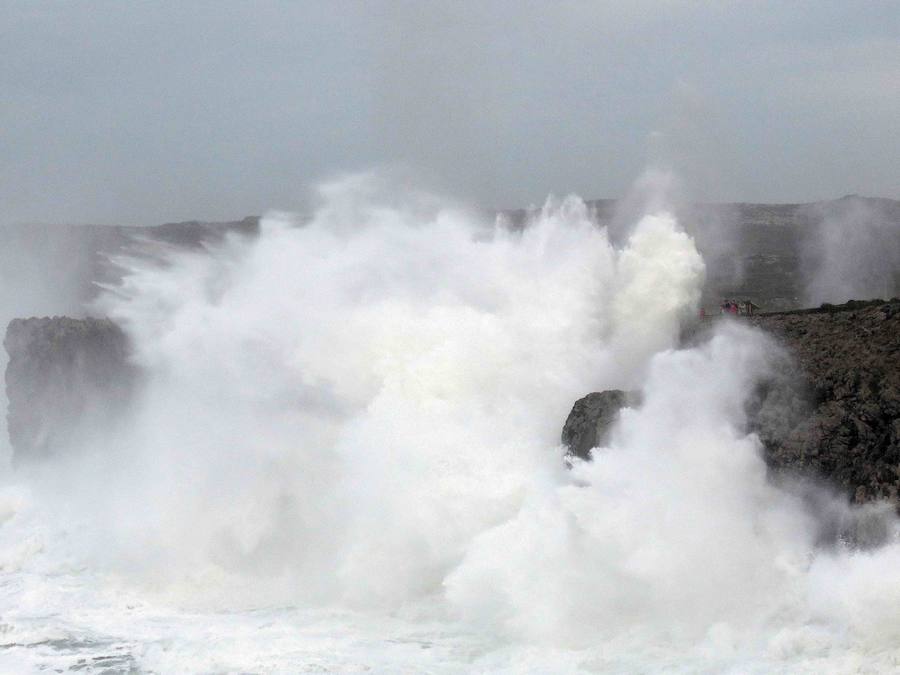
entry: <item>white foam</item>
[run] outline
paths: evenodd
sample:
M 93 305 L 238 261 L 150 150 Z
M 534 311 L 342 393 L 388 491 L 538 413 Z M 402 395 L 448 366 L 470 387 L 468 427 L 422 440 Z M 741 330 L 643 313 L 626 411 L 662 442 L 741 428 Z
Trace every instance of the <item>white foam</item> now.
M 170 254 L 163 264 L 134 259 L 122 284 L 101 304 L 134 338 L 136 360 L 149 374 L 134 420 L 106 445 L 51 466 L 27 494 L 12 486 L 0 531 L 8 542 L 27 531 L 37 543 L 6 549 L 0 563 L 24 585 L 6 590 L 4 606 L 22 605 L 16 624 L 24 631 L 37 612 L 34 596 L 54 610 L 66 636 L 83 629 L 122 649 L 144 667 L 162 670 L 282 669 L 300 660 L 327 670 L 433 668 L 503 671 L 590 670 L 823 670 L 823 664 L 880 667 L 896 662 L 900 593 L 896 543 L 868 553 L 816 550 L 813 523 L 798 499 L 768 483 L 757 439 L 744 433 L 743 402 L 778 348 L 754 332 L 729 325 L 701 348 L 674 352 L 681 320 L 695 312 L 705 269 L 692 241 L 665 211 L 642 217 L 617 251 L 577 197 L 549 203 L 523 231 L 509 231 L 426 195 L 399 196 L 370 175 L 324 186 L 321 207 L 305 222 L 280 213 L 265 218 L 258 241 L 233 240 L 208 252 Z M 624 413 L 609 446 L 567 472 L 559 445 L 559 429 L 574 400 L 592 390 L 638 387 L 646 392 L 643 406 Z

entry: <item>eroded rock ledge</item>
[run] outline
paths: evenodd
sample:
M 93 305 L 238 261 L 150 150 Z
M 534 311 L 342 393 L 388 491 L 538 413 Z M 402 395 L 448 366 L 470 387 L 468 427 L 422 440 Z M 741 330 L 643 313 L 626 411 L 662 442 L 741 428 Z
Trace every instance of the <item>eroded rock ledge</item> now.
M 774 476 L 798 476 L 820 479 L 858 503 L 884 498 L 896 501 L 900 490 L 900 299 L 825 305 L 816 309 L 767 314 L 745 319 L 775 337 L 786 349 L 791 359 L 777 379 L 763 383 L 756 399 L 749 402 L 750 430 L 760 434 L 766 461 Z M 572 455 L 590 460 L 590 448 L 601 444 L 622 407 L 632 404 L 622 391 L 592 393 L 576 402 L 563 430 L 562 441 Z
M 91 433 L 108 427 L 120 414 L 129 401 L 135 380 L 135 371 L 128 363 L 128 341 L 122 330 L 110 320 L 92 318 L 44 317 L 12 320 L 8 326 L 3 344 L 9 356 L 5 379 L 8 402 L 7 418 L 9 435 L 16 462 L 46 456 L 59 448 L 86 440 Z
M 587 460 L 591 459 L 590 451 L 595 447 L 602 446 L 608 441 L 609 432 L 618 418 L 622 408 L 634 406 L 640 402 L 640 394 L 636 392 L 627 392 L 620 390 L 609 390 L 592 393 L 576 401 L 564 425 L 561 438 L 563 445 L 568 448 L 567 456 Z
M 787 348 L 795 363 L 798 394 L 803 397 L 807 412 L 785 428 L 761 433 L 768 464 L 777 471 L 793 472 L 820 477 L 858 502 L 884 498 L 896 500 L 900 489 L 900 298 L 887 301 L 851 302 L 844 305 L 824 305 L 819 309 L 763 315 L 752 318 L 753 323 L 776 337 Z

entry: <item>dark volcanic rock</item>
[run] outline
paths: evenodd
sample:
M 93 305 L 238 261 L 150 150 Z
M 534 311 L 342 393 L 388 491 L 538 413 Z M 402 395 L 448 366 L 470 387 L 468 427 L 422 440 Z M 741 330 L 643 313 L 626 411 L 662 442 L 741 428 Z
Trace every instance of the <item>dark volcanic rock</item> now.
M 16 461 L 49 455 L 64 444 L 85 440 L 89 434 L 108 425 L 126 407 L 135 379 L 135 371 L 127 362 L 128 344 L 126 336 L 117 325 L 105 319 L 43 318 L 15 319 L 8 325 L 4 343 L 9 358 L 5 378 L 8 401 L 8 430 Z
M 742 318 L 771 334 L 786 348 L 789 357 L 775 369 L 778 374 L 760 385 L 748 405 L 749 430 L 757 433 L 763 443 L 766 462 L 775 477 L 786 480 L 798 477 L 819 479 L 858 503 L 882 499 L 896 500 L 900 491 L 900 298 L 889 301 L 852 301 L 845 304 Z M 571 454 L 588 460 L 590 448 L 602 443 L 619 410 L 628 403 L 626 394 L 618 390 L 591 394 L 577 401 L 564 426 L 562 439 Z M 875 537 L 869 531 L 882 517 L 873 511 L 872 521 L 836 524 L 834 532 L 854 531 L 852 538 L 862 541 Z M 705 329 L 690 332 L 688 344 L 702 339 L 714 326 L 715 320 L 705 322 Z
M 900 485 L 900 299 L 891 301 L 853 302 L 838 306 L 824 305 L 820 309 L 758 316 L 752 322 L 778 338 L 787 348 L 797 364 L 795 392 L 780 392 L 782 409 L 793 405 L 795 413 L 786 415 L 787 424 L 773 426 L 763 423 L 760 427 L 768 464 L 775 470 L 821 477 L 858 502 L 881 498 L 896 499 Z M 796 414 L 805 406 L 806 414 Z
M 590 449 L 604 444 L 607 440 L 612 425 L 617 419 L 622 408 L 636 404 L 639 398 L 637 394 L 616 390 L 610 390 L 589 394 L 576 402 L 563 427 L 561 441 L 568 448 L 567 455 L 590 461 Z

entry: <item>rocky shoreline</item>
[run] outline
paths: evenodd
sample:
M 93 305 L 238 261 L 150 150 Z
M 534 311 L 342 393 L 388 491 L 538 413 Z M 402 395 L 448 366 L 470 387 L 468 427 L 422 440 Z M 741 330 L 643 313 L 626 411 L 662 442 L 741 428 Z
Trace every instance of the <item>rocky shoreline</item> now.
M 896 500 L 900 489 L 900 298 L 888 301 L 851 302 L 843 305 L 824 305 L 817 309 L 764 315 L 750 318 L 751 322 L 777 338 L 786 348 L 796 366 L 795 380 L 781 409 L 795 412 L 787 416 L 787 427 L 760 428 L 768 465 L 776 471 L 814 476 L 824 480 L 857 502 L 884 499 Z
M 764 383 L 749 406 L 750 427 L 762 440 L 767 464 L 775 476 L 800 476 L 822 480 L 857 503 L 882 499 L 896 500 L 900 491 L 900 299 L 857 302 L 740 318 L 770 334 L 787 350 L 790 365 L 777 380 Z M 12 320 L 3 343 L 10 357 L 5 377 L 8 400 L 8 430 L 16 461 L 46 456 L 62 443 L 69 443 L 86 429 L 115 419 L 129 400 L 138 374 L 128 361 L 128 339 L 118 326 L 106 319 L 55 317 Z M 576 402 L 561 435 L 572 456 L 589 460 L 591 448 L 601 444 L 622 407 L 640 404 L 639 392 L 608 391 L 589 394 Z M 687 332 L 688 342 L 702 339 L 703 329 Z
M 759 434 L 768 467 L 776 479 L 804 478 L 822 482 L 858 503 L 886 499 L 896 502 L 900 491 L 900 299 L 845 302 L 841 304 L 740 318 L 772 335 L 787 352 L 788 360 L 777 378 L 764 383 L 748 406 L 749 430 Z M 637 395 L 616 391 L 591 393 L 576 402 L 564 426 L 561 439 L 571 456 L 589 460 L 591 447 L 601 444 L 622 407 L 633 405 Z M 704 339 L 715 319 L 689 327 L 683 338 L 688 344 Z

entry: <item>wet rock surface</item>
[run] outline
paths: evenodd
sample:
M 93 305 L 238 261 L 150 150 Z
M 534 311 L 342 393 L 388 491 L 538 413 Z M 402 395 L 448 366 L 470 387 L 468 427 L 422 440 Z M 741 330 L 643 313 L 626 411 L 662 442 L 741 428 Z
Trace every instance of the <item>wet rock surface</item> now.
M 900 299 L 888 301 L 852 302 L 841 305 L 824 305 L 819 309 L 764 315 L 751 318 L 751 322 L 776 337 L 787 349 L 795 364 L 790 389 L 778 388 L 779 405 L 763 407 L 782 410 L 783 417 L 779 425 L 764 421 L 758 426 L 768 464 L 773 470 L 822 478 L 856 502 L 885 498 L 896 499 L 900 488 Z
M 604 445 L 608 440 L 609 434 L 622 408 L 638 404 L 639 394 L 618 390 L 609 390 L 592 393 L 576 401 L 563 427 L 561 438 L 563 444 L 568 448 L 567 456 L 587 460 L 591 459 L 590 452 L 592 448 Z
M 15 319 L 9 323 L 4 340 L 4 346 L 9 356 L 5 377 L 8 406 L 7 413 L 8 431 L 16 462 L 47 456 L 61 447 L 82 441 L 97 430 L 109 427 L 127 405 L 135 382 L 136 372 L 128 362 L 128 341 L 121 329 L 108 319 L 44 318 Z
M 858 302 L 740 318 L 773 335 L 788 354 L 776 368 L 777 375 L 761 384 L 748 404 L 749 430 L 759 434 L 767 464 L 776 480 L 815 479 L 858 503 L 882 499 L 896 500 L 900 491 L 900 299 Z M 563 430 L 562 439 L 570 455 L 590 460 L 590 448 L 603 443 L 622 406 L 631 405 L 627 393 L 615 390 L 590 394 L 576 402 Z M 715 320 L 688 334 L 686 345 L 695 344 L 709 335 Z

